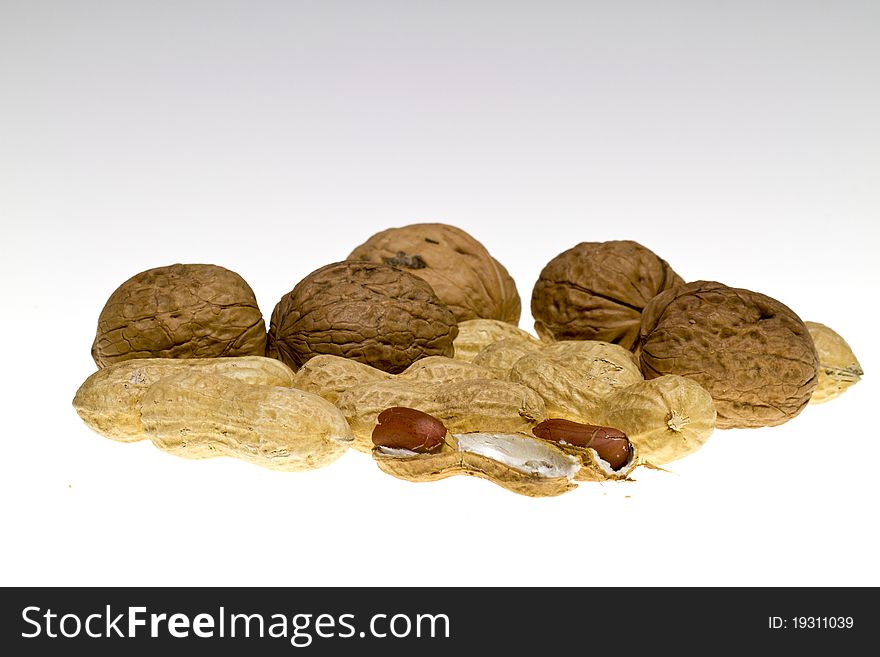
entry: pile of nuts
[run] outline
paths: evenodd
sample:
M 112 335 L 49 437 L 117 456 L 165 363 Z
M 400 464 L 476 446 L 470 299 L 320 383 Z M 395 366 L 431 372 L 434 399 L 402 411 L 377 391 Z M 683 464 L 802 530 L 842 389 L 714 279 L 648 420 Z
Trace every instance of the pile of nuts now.
M 789 307 L 765 295 L 708 281 L 685 282 L 663 259 L 635 241 L 582 242 L 549 261 L 532 290 L 531 306 L 537 337 L 518 327 L 522 304 L 512 277 L 481 243 L 459 228 L 442 224 L 415 224 L 378 232 L 343 260 L 306 275 L 275 307 L 268 331 L 252 290 L 239 275 L 216 265 L 179 264 L 143 271 L 116 288 L 100 314 L 92 354 L 99 369 L 83 382 L 72 403 L 83 421 L 101 435 L 124 443 L 148 439 L 159 449 L 187 458 L 231 456 L 277 470 L 298 471 L 328 466 L 350 448 L 370 454 L 382 471 L 408 481 L 431 481 L 459 474 L 481 477 L 522 495 L 555 496 L 577 487 L 575 482 L 629 480 L 638 466 L 661 466 L 699 450 L 715 429 L 774 426 L 794 418 L 807 404 L 829 401 L 858 381 L 864 372 L 846 341 L 825 325 L 802 321 Z

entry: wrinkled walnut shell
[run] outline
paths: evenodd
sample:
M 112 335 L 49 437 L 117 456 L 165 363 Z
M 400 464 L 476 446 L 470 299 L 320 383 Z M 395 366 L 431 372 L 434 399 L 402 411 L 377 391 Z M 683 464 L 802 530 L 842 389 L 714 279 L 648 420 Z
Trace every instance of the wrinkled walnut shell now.
M 648 249 L 633 241 L 610 241 L 606 242 L 583 242 L 557 256 L 544 267 L 533 290 L 531 307 L 537 333 L 544 340 L 594 340 L 615 343 L 632 350 L 638 340 L 642 309 L 657 294 L 683 282 L 667 263 Z
M 267 354 L 280 359 L 296 370 L 315 355 L 328 354 L 349 358 L 390 373 L 400 373 L 421 357 L 435 355 L 452 357 L 453 341 L 457 335 L 457 325 L 453 314 L 437 297 L 427 282 L 402 270 L 386 265 L 361 262 L 341 262 L 325 266 L 308 275 L 278 302 L 272 314 Z
M 253 292 L 247 283 L 236 273 L 219 266 L 202 264 L 176 264 L 141 272 L 120 285 L 108 299 L 99 317 L 97 331 L 92 350 L 92 356 L 99 367 L 130 359 L 158 357 L 165 358 L 203 358 L 252 355 L 263 356 L 266 344 L 265 325 Z
M 752 291 L 729 287 L 716 282 L 696 281 L 662 293 L 650 302 L 643 313 L 639 355 L 643 373 L 648 379 L 667 374 L 675 374 L 692 378 L 711 394 L 717 413 L 717 428 L 756 427 L 782 424 L 797 415 L 808 403 L 818 380 L 818 357 L 807 327 L 793 311 L 779 301 Z
M 493 258 L 481 243 L 464 231 L 456 227 L 439 223 L 423 223 L 385 230 L 374 235 L 363 244 L 354 249 L 347 259 L 381 263 L 404 269 L 428 282 L 441 301 L 451 309 L 458 321 L 480 318 L 495 319 L 517 324 L 521 314 L 521 302 L 513 280 L 505 268 Z

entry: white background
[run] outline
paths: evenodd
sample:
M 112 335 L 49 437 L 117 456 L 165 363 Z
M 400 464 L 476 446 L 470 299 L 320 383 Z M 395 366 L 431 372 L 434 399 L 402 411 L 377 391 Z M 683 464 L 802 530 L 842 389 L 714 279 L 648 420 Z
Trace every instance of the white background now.
M 455 585 L 878 585 L 877 301 L 880 171 L 880 4 L 873 2 L 75 2 L 2 2 L 0 6 L 0 187 L 2 320 L 1 584 Z M 662 255 L 687 280 L 712 279 L 776 296 L 805 318 L 830 324 L 849 340 L 867 373 L 864 381 L 831 404 L 813 407 L 779 428 L 717 432 L 700 452 L 671 466 L 674 474 L 639 472 L 636 484 L 585 485 L 561 498 L 532 500 L 470 477 L 417 486 L 385 476 L 368 457 L 353 451 L 322 471 L 282 474 L 230 459 L 194 462 L 162 454 L 148 443 L 116 444 L 86 429 L 69 404 L 78 385 L 95 369 L 89 351 L 102 304 L 117 285 L 140 270 L 178 262 L 213 262 L 237 271 L 253 286 L 266 318 L 281 295 L 313 269 L 339 259 L 377 230 L 429 219 L 459 225 L 481 240 L 514 276 L 525 304 L 521 327 L 532 328 L 528 307 L 532 286 L 545 262 L 581 240 L 635 239 Z

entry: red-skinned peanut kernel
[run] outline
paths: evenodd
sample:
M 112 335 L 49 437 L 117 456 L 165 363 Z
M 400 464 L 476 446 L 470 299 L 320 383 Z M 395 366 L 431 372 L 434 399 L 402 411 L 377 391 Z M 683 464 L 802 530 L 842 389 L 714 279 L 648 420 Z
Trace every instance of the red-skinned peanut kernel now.
M 612 469 L 617 470 L 624 466 L 629 460 L 633 450 L 632 445 L 624 433 L 614 428 L 590 425 L 562 419 L 549 419 L 543 421 L 533 428 L 533 433 L 536 437 L 553 442 L 563 443 L 582 448 L 592 448 L 597 452 L 600 458 L 608 463 Z
M 374 445 L 388 448 L 403 449 L 419 453 L 427 453 L 436 451 L 442 446 L 447 432 L 445 425 L 439 420 L 429 414 L 415 409 L 404 407 L 391 407 L 381 412 L 378 416 L 378 423 L 371 434 Z

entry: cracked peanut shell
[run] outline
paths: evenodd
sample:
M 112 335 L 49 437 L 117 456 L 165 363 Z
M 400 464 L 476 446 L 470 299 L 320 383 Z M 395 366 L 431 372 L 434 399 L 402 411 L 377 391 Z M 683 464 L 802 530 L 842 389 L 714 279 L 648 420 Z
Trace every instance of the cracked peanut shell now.
M 453 341 L 457 335 L 457 325 L 454 315 L 437 297 L 428 282 L 405 271 L 387 265 L 362 262 L 341 262 L 328 265 L 309 274 L 279 301 L 272 313 L 267 354 L 277 358 L 296 370 L 314 356 L 328 354 L 352 359 L 390 373 L 400 373 L 421 357 L 435 355 L 452 357 Z
M 574 489 L 576 485 L 573 480 L 579 472 L 580 464 L 577 458 L 569 455 L 557 447 L 534 437 L 519 433 L 476 432 L 448 435 L 442 451 L 424 454 L 403 450 L 375 447 L 371 453 L 380 469 L 394 477 L 413 482 L 430 482 L 458 475 L 473 476 L 488 480 L 513 492 L 530 497 L 556 496 Z
M 521 310 L 520 298 L 513 280 L 503 265 L 493 258 L 480 242 L 458 227 L 440 223 L 420 223 L 385 230 L 374 235 L 352 251 L 347 260 L 375 262 L 401 268 L 427 281 L 440 299 L 451 309 L 458 321 L 480 318 L 501 320 L 515 325 L 519 321 Z
M 265 355 L 266 337 L 265 325 L 252 289 L 238 274 L 219 266 L 207 264 L 175 264 L 141 272 L 120 285 L 111 295 L 99 316 L 97 330 L 92 349 L 92 356 L 99 367 L 130 359 L 158 357 L 165 358 L 205 358 L 230 356 Z
M 413 381 L 398 377 L 393 380 L 369 383 L 351 388 L 339 396 L 336 404 L 348 421 L 355 437 L 354 448 L 367 453 L 373 448 L 371 436 L 379 414 L 387 408 L 398 407 L 413 408 L 436 417 L 452 432 L 494 431 L 499 432 L 527 432 L 546 417 L 545 405 L 539 394 L 529 388 L 512 382 L 489 379 L 472 379 L 449 382 L 431 382 Z
M 608 241 L 604 242 L 583 242 L 553 258 L 543 269 L 533 289 L 531 307 L 538 335 L 544 340 L 593 340 L 611 342 L 632 350 L 638 341 L 642 309 L 655 295 L 683 282 L 666 261 L 635 241 Z
M 744 289 L 732 288 L 717 282 L 696 281 L 665 292 L 654 298 L 644 310 L 638 354 L 643 373 L 648 380 L 668 373 L 692 378 L 711 394 L 717 413 L 717 428 L 757 427 L 779 425 L 796 416 L 807 405 L 818 381 L 819 360 L 807 327 L 792 310 L 780 302 L 765 295 Z

